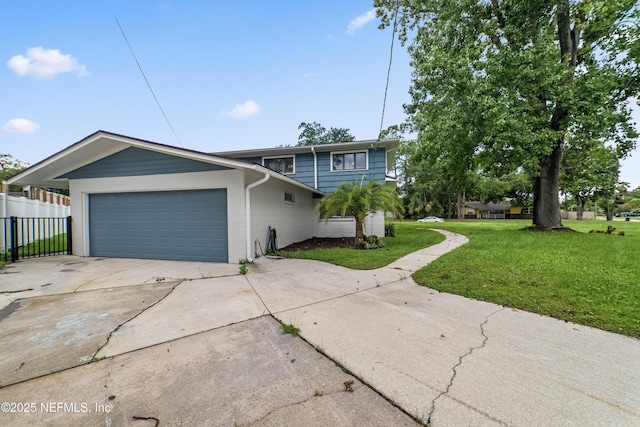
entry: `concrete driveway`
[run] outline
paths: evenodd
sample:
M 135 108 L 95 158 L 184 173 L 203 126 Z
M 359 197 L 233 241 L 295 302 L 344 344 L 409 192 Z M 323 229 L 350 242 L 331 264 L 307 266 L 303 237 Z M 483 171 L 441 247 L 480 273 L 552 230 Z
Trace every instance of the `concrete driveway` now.
M 447 241 L 410 255 L 382 269 L 361 272 L 312 261 L 260 259 L 249 267 L 249 273 L 241 276 L 237 265 L 138 260 L 55 257 L 23 261 L 6 267 L 0 275 L 0 401 L 0 425 L 415 425 L 417 421 L 438 425 L 640 425 L 640 342 L 634 339 L 417 286 L 410 277 L 412 272 L 444 253 L 466 242 L 465 237 L 446 232 Z M 304 340 L 283 334 L 277 320 L 299 327 Z

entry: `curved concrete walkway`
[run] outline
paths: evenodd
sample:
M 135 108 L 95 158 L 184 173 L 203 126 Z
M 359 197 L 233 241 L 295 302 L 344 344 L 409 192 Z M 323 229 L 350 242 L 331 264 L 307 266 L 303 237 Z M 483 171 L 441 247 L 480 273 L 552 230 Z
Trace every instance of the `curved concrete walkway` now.
M 436 230 L 448 237 L 444 242 L 408 255 L 381 269 L 370 271 L 355 271 L 320 262 L 293 260 L 261 260 L 258 268 L 246 277 L 275 318 L 298 326 L 304 339 L 341 364 L 405 410 L 424 422 L 430 421 L 434 426 L 545 425 L 640 425 L 640 341 L 628 337 L 434 290 L 417 285 L 411 278 L 411 274 L 441 255 L 467 242 L 466 237 L 451 232 Z

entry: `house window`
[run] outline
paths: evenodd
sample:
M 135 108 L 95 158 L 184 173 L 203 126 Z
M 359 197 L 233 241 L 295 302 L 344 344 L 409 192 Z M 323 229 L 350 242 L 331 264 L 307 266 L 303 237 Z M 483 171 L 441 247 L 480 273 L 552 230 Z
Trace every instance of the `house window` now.
M 335 212 L 329 219 L 329 220 L 334 221 L 338 220 L 345 221 L 353 221 L 354 219 L 352 215 L 346 214 L 347 215 L 343 217 L 341 212 Z
M 285 203 L 291 203 L 291 204 L 295 203 L 295 194 L 293 193 L 286 192 L 285 191 L 284 196 Z
M 332 153 L 332 171 L 357 170 L 363 169 L 367 169 L 367 152 L 353 152 L 351 153 Z
M 295 173 L 294 168 L 294 156 L 288 156 L 284 157 L 263 158 L 263 165 L 267 168 L 283 174 L 291 174 Z
M 529 207 L 524 207 L 526 208 L 522 208 L 522 214 L 533 214 L 533 209 Z

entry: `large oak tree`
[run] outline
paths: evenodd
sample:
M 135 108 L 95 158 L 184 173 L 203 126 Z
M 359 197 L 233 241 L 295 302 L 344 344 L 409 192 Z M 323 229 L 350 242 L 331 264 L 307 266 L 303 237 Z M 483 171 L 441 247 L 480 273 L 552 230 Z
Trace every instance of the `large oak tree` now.
M 497 176 L 516 171 L 524 171 L 533 181 L 534 227 L 545 230 L 562 228 L 558 196 L 562 154 L 569 134 L 573 141 L 591 141 L 584 146 L 586 155 L 595 141 L 613 146 L 621 158 L 633 149 L 637 135 L 630 121 L 629 99 L 637 97 L 640 78 L 638 63 L 640 55 L 637 5 L 633 0 L 374 0 L 383 27 L 396 24 L 401 41 L 410 43 L 409 50 L 414 70 L 411 89 L 412 101 L 406 108 L 419 139 L 440 138 L 440 144 L 451 145 L 444 152 L 452 153 L 450 162 L 464 168 L 472 155 L 478 167 Z

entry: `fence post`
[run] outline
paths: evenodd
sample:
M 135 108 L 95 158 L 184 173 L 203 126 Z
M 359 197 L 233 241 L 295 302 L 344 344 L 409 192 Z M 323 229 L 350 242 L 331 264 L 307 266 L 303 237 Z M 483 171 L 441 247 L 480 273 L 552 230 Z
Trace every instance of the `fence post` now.
M 67 236 L 67 255 L 72 255 L 73 253 L 72 240 L 72 218 L 73 217 L 69 216 L 66 218 Z
M 10 220 L 10 231 L 11 253 L 11 262 L 16 262 L 18 259 L 18 240 L 19 242 L 18 234 L 18 224 L 17 217 L 11 215 Z

